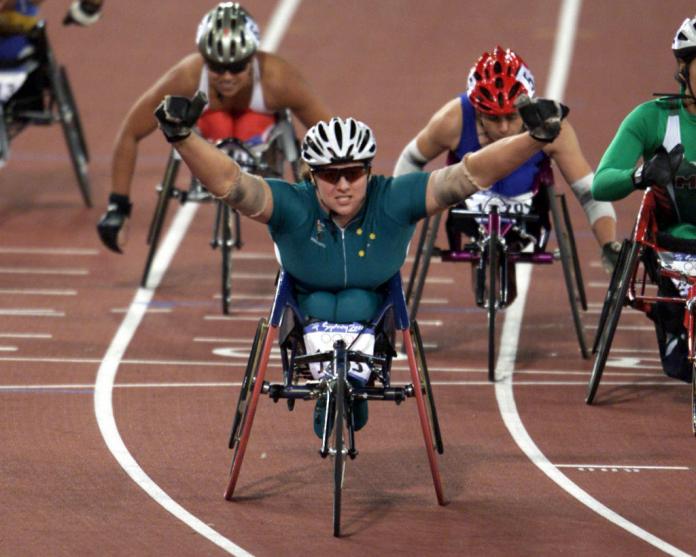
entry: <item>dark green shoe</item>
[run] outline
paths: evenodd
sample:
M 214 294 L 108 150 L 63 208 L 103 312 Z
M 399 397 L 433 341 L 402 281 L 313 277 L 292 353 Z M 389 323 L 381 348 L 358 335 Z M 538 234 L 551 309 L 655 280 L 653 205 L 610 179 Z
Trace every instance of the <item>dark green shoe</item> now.
M 357 431 L 361 430 L 366 424 L 368 420 L 368 401 L 363 399 L 353 400 L 353 422 L 354 430 Z
M 325 417 L 327 409 L 326 406 L 326 398 L 323 394 L 316 402 L 313 416 L 313 426 L 316 436 L 321 439 L 323 434 Z M 334 417 L 329 415 L 328 432 L 330 434 L 333 428 L 333 423 Z

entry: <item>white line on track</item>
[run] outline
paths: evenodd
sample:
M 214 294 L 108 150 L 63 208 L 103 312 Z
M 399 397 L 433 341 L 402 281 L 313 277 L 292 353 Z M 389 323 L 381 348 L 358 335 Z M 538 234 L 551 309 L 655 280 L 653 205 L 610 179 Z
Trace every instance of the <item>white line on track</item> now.
M 100 365 L 95 385 L 94 406 L 99 429 L 109 449 L 122 467 L 134 481 L 160 505 L 194 530 L 228 553 L 242 557 L 252 555 L 192 514 L 175 501 L 148 476 L 128 450 L 119 433 L 112 407 L 112 393 L 119 364 L 145 313 L 145 309 L 152 299 L 155 291 L 190 225 L 200 204 L 190 203 L 180 207 L 153 262 L 148 282 L 148 288 L 139 288 L 127 313 Z M 260 46 L 265 51 L 275 51 L 302 0 L 280 0 L 273 12 Z M 272 273 L 266 276 L 272 279 L 276 276 Z M 240 279 L 239 274 L 233 274 L 233 278 Z
M 504 322 L 501 337 L 505 342 L 501 343 L 496 368 L 496 375 L 499 379 L 495 385 L 495 393 L 501 415 L 506 426 L 513 438 L 520 448 L 535 465 L 560 487 L 599 515 L 660 550 L 673 556 L 684 556 L 688 554 L 629 521 L 593 497 L 564 475 L 540 450 L 526 430 L 516 407 L 513 386 L 513 375 L 525 303 L 531 278 L 532 266 L 522 266 L 518 275 L 518 298 L 504 314 Z M 564 0 L 561 8 L 546 96 L 558 100 L 562 100 L 572 57 L 572 52 L 582 0 Z
M 89 274 L 89 270 L 80 268 L 37 268 L 29 267 L 31 268 L 21 267 L 0 267 L 0 274 L 31 274 L 54 275 L 58 275 L 81 276 Z
M 95 256 L 99 254 L 99 250 L 93 249 L 71 248 L 48 248 L 14 247 L 0 247 L 0 254 L 11 254 L 34 255 L 58 255 L 81 256 Z
M 77 290 L 71 289 L 0 289 L 0 294 L 7 295 L 28 295 L 51 296 L 77 296 Z
M 565 468 L 586 469 L 590 470 L 595 469 L 599 469 L 603 471 L 608 471 L 631 470 L 635 471 L 642 470 L 656 470 L 679 471 L 687 471 L 691 469 L 686 466 L 655 466 L 641 465 L 601 464 L 555 464 L 556 467 L 561 468 Z
M 48 333 L 0 333 L 0 338 L 26 339 L 48 339 L 52 338 L 52 334 Z
M 9 316 L 32 317 L 64 317 L 66 313 L 50 309 L 44 309 L 40 308 L 30 309 L 10 309 L 0 308 L 0 316 Z
M 149 314 L 158 313 L 171 313 L 173 308 L 163 308 L 151 307 L 145 309 L 145 313 Z M 127 313 L 129 310 L 129 308 L 113 308 L 109 311 L 116 314 Z
M 0 346 L 0 352 L 16 352 L 18 349 L 18 347 L 14 346 Z

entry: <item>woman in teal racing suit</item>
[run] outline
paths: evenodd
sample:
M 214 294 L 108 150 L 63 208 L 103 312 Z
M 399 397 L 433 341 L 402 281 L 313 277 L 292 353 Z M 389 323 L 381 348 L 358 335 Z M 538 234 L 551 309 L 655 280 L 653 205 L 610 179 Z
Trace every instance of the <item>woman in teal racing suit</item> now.
M 636 189 L 657 186 L 661 230 L 675 237 L 687 240 L 696 240 L 696 164 L 696 96 L 696 69 L 693 62 L 696 57 L 696 18 L 686 18 L 675 34 L 672 47 L 678 66 L 675 78 L 681 86 L 680 94 L 662 97 L 639 105 L 626 117 L 601 160 L 592 187 L 592 195 L 599 200 L 617 200 L 627 196 Z M 691 366 L 687 360 L 688 349 L 681 308 L 673 304 L 657 303 L 650 316 L 654 320 L 663 369 L 667 375 L 686 381 L 691 381 Z M 658 288 L 666 296 L 678 296 L 677 289 L 671 281 L 662 281 Z M 636 168 L 636 163 L 641 156 L 644 162 Z
M 311 170 L 306 180 L 294 185 L 281 180 L 266 179 L 243 172 L 232 159 L 191 131 L 206 101 L 200 92 L 192 99 L 167 96 L 155 113 L 165 137 L 174 146 L 190 169 L 212 194 L 251 219 L 267 224 L 284 269 L 296 279 L 298 302 L 305 318 L 329 321 L 335 323 L 370 322 L 380 305 L 379 287 L 400 270 L 405 259 L 407 247 L 417 222 L 426 216 L 440 212 L 478 191 L 486 189 L 555 139 L 561 131 L 561 121 L 567 112 L 559 103 L 545 99 L 520 98 L 518 107 L 529 131 L 501 140 L 465 157 L 461 162 L 429 173 L 421 172 L 406 174 L 397 178 L 371 175 L 371 164 L 376 152 L 376 143 L 370 127 L 352 118 L 333 118 L 328 122 L 320 121 L 306 132 L 302 145 L 302 157 Z M 356 431 L 363 426 L 367 418 L 366 405 L 354 409 Z M 321 434 L 323 415 L 315 411 L 315 432 Z

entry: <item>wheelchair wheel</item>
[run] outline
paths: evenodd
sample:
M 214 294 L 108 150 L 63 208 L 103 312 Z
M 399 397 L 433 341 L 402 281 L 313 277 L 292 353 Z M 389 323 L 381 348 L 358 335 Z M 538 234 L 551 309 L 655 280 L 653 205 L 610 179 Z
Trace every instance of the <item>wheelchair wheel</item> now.
M 262 351 L 268 335 L 269 327 L 267 319 L 263 318 L 259 321 L 247 363 L 233 420 L 228 446 L 233 451 L 233 455 L 230 469 L 231 479 L 225 494 L 226 499 L 231 499 L 236 480 L 235 469 L 240 467 L 242 455 L 240 451 L 242 434 L 247 417 L 252 397 L 252 392 L 258 375 Z
M 336 372 L 336 384 L 334 393 L 335 409 L 334 431 L 335 437 L 334 447 L 335 451 L 334 474 L 333 530 L 333 535 L 338 538 L 340 534 L 341 500 L 345 469 L 346 451 L 344 451 L 347 408 L 346 410 L 346 391 L 347 353 L 344 345 L 340 340 L 334 350 L 334 368 Z
M 162 229 L 166 216 L 169 204 L 171 199 L 181 160 L 175 156 L 175 151 L 172 150 L 169 156 L 160 188 L 157 204 L 151 222 L 147 238 L 147 244 L 150 246 L 146 260 L 145 266 L 141 280 L 141 286 L 146 288 L 151 266 L 158 247 Z
M 420 265 L 427 232 L 430 222 L 430 217 L 425 217 L 422 221 L 421 229 L 416 247 L 414 260 L 409 278 L 408 285 L 406 289 L 405 298 L 408 305 L 410 303 L 414 286 Z
M 622 268 L 628 253 L 632 245 L 630 240 L 625 239 L 622 243 L 621 249 L 618 256 L 617 263 L 613 270 L 603 304 L 598 322 L 592 349 L 592 355 L 596 354 L 599 341 L 605 326 L 608 313 L 614 295 L 615 295 L 620 277 Z
M 692 431 L 696 437 L 696 362 L 692 366 Z
M 87 172 L 87 165 L 89 158 L 77 107 L 71 91 L 65 68 L 61 66 L 53 76 L 53 86 L 58 106 L 59 117 L 80 191 L 84 202 L 87 207 L 92 207 L 89 178 Z
M 420 331 L 417 322 L 414 320 L 411 325 L 411 334 L 414 340 L 414 348 L 418 371 L 421 383 L 421 389 L 427 401 L 427 410 L 433 436 L 433 444 L 439 454 L 444 454 L 444 449 L 438 417 L 430 380 Z
M 568 209 L 565 195 L 561 194 L 560 196 L 564 222 L 566 232 L 567 230 L 570 250 L 576 282 L 578 297 L 583 311 L 587 311 L 588 308 L 586 292 L 584 287 L 584 283 L 573 230 Z
M 233 233 L 234 219 L 233 209 L 221 202 L 222 220 L 221 241 L 220 246 L 222 257 L 222 311 L 225 315 L 229 314 L 232 296 L 232 252 L 235 246 L 235 241 Z
M 621 268 L 618 280 L 616 284 L 615 293 L 612 297 L 606 316 L 606 320 L 600 337 L 593 367 L 587 390 L 586 403 L 591 405 L 594 400 L 602 375 L 624 304 L 632 276 L 633 276 L 640 252 L 640 244 L 626 240 L 631 244 L 630 250 Z
M 424 221 L 421 236 L 425 235 L 421 252 L 416 257 L 421 261 L 414 261 L 414 270 L 412 271 L 413 289 L 409 280 L 410 301 L 409 308 L 409 316 L 412 321 L 416 318 L 425 283 L 429 269 L 430 261 L 432 256 L 442 214 L 438 214 Z
M 497 231 L 492 226 L 488 243 L 488 253 L 487 257 L 488 269 L 488 288 L 487 301 L 488 323 L 488 379 L 491 383 L 495 381 L 495 326 L 497 298 L 497 276 L 499 269 L 498 238 Z
M 557 202 L 556 195 L 553 188 L 547 188 L 547 194 L 549 198 L 549 203 L 553 220 L 553 225 L 559 249 L 565 284 L 574 325 L 582 357 L 586 360 L 589 356 L 586 344 L 583 327 L 579 312 L 578 301 L 575 290 L 576 288 L 573 276 L 573 256 L 568 232 L 562 225 L 562 219 Z

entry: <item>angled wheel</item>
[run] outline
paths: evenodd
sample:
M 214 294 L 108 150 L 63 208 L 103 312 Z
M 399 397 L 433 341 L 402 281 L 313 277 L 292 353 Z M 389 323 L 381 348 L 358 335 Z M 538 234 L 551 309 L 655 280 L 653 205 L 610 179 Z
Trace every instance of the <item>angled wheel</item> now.
M 612 302 L 613 296 L 615 295 L 618 283 L 620 279 L 622 269 L 628 254 L 631 248 L 632 244 L 631 240 L 625 239 L 622 243 L 621 249 L 618 256 L 617 263 L 613 269 L 608 288 L 605 297 L 598 322 L 592 349 L 592 354 L 596 354 L 599 341 L 605 326 L 608 312 Z
M 491 227 L 488 243 L 488 251 L 487 255 L 488 273 L 487 307 L 488 321 L 488 379 L 491 383 L 495 381 L 495 351 L 496 347 L 495 338 L 495 325 L 497 305 L 497 279 L 499 268 L 498 239 L 496 227 Z
M 84 202 L 87 207 L 92 207 L 90 187 L 87 165 L 89 158 L 79 115 L 68 80 L 65 68 L 61 66 L 56 71 L 52 71 L 52 83 L 58 109 L 59 117 L 75 174 L 78 182 L 78 186 Z
M 628 241 L 631 245 L 626 259 L 621 267 L 619 277 L 606 314 L 606 320 L 598 344 L 590 380 L 588 384 L 586 399 L 587 404 L 593 403 L 602 375 L 624 304 L 631 280 L 634 274 L 640 253 L 640 244 Z
M 162 229 L 166 216 L 170 200 L 173 197 L 174 187 L 181 161 L 176 155 L 174 150 L 172 150 L 168 159 L 161 185 L 158 189 L 159 193 L 157 204 L 151 221 L 147 238 L 147 242 L 149 248 L 141 281 L 141 286 L 146 288 L 151 266 L 153 261 L 158 247 Z
M 246 441 L 243 436 L 247 420 L 253 420 L 253 412 L 251 406 L 254 390 L 263 359 L 263 350 L 268 339 L 269 326 L 267 319 L 263 318 L 259 320 L 247 363 L 233 420 L 228 446 L 233 452 L 230 473 L 230 480 L 225 495 L 225 499 L 231 499 L 242 462 Z
M 222 216 L 222 225 L 220 246 L 222 257 L 222 287 L 221 291 L 222 297 L 222 310 L 223 314 L 229 314 L 232 297 L 232 278 L 233 250 L 235 246 L 234 232 L 234 222 L 233 209 L 220 201 Z
M 553 221 L 553 226 L 558 244 L 566 289 L 574 325 L 582 357 L 588 359 L 589 355 L 586 344 L 582 322 L 580 316 L 578 302 L 578 298 L 575 291 L 576 287 L 573 275 L 573 258 L 568 231 L 563 226 L 562 219 L 553 188 L 546 188 Z
M 421 223 L 421 228 L 415 251 L 414 261 L 411 270 L 408 283 L 406 290 L 405 297 L 407 304 L 410 303 L 416 279 L 420 265 L 427 232 L 430 222 L 430 217 L 425 217 Z
M 346 453 L 344 449 L 346 438 L 346 390 L 347 354 L 345 344 L 340 340 L 334 347 L 334 355 L 333 364 L 336 376 L 336 382 L 334 394 L 335 409 L 334 432 L 334 447 L 335 451 L 334 474 L 333 530 L 333 536 L 340 537 L 341 502 L 345 468 Z
M 692 431 L 696 437 L 696 363 L 692 365 Z
M 566 198 L 564 194 L 560 194 L 561 205 L 565 229 L 567 231 L 571 257 L 573 264 L 574 273 L 579 301 L 583 311 L 587 311 L 588 308 L 586 292 L 584 286 L 584 282 L 576 245 L 572 224 L 567 206 Z
M 418 310 L 429 268 L 441 220 L 441 213 L 439 213 L 424 221 L 422 235 L 425 234 L 422 252 L 416 256 L 420 255 L 421 262 L 414 262 L 414 271 L 412 271 L 412 278 L 414 281 L 412 291 L 410 281 L 408 289 L 412 292 L 409 301 L 409 316 L 411 320 L 416 319 Z M 413 277 L 415 269 L 417 272 L 415 278 Z
M 411 333 L 414 343 L 414 350 L 422 391 L 426 400 L 426 408 L 431 427 L 431 432 L 433 437 L 432 442 L 439 454 L 443 454 L 444 449 L 438 417 L 427 366 L 422 340 L 420 333 L 419 327 L 416 321 L 412 321 L 411 328 Z

